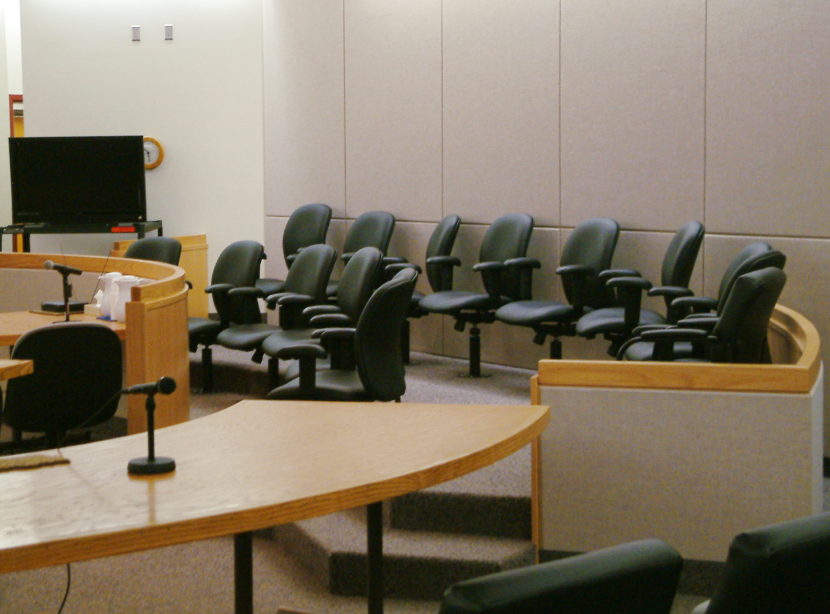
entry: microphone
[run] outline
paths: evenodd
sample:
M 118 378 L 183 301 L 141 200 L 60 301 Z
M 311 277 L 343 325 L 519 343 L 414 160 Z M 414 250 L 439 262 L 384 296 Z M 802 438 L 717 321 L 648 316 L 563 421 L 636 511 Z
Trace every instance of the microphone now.
M 170 394 L 176 390 L 176 382 L 173 378 L 166 376 L 162 376 L 158 381 L 134 385 L 120 391 L 124 394 L 145 394 L 150 395 L 158 393 L 163 394 Z
M 51 260 L 46 260 L 43 264 L 44 268 L 54 270 L 66 275 L 80 275 L 83 271 L 77 268 L 55 263 Z

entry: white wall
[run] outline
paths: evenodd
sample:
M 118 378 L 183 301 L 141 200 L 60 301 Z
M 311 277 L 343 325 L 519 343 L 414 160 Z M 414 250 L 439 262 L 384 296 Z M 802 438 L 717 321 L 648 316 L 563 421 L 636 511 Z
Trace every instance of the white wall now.
M 26 0 L 21 7 L 23 74 L 27 136 L 114 134 L 142 134 L 157 137 L 166 149 L 164 164 L 146 174 L 149 219 L 163 219 L 165 235 L 207 233 L 211 265 L 222 248 L 232 241 L 244 238 L 263 241 L 262 43 L 261 0 L 119 0 L 115 2 L 99 0 Z M 107 235 L 65 235 L 58 237 L 40 236 L 32 236 L 32 250 L 101 253 L 113 239 Z M 131 25 L 142 25 L 142 42 L 131 42 Z M 174 24 L 174 41 L 163 41 L 163 26 Z

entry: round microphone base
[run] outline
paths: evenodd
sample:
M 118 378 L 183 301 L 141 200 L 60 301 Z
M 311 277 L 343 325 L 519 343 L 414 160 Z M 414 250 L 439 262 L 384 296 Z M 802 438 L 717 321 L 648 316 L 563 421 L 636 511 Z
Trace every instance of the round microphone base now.
M 143 457 L 130 460 L 128 464 L 128 473 L 132 474 L 143 475 L 161 474 L 171 472 L 175 469 L 175 463 L 174 459 L 167 457 L 156 457 L 152 459 L 148 457 Z

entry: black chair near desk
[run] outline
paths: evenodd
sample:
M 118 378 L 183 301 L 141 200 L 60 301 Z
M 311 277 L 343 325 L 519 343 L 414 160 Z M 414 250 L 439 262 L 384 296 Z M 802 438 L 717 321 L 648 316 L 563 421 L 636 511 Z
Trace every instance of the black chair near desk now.
M 494 312 L 496 319 L 512 325 L 531 327 L 535 333 L 533 342 L 542 345 L 548 335 L 552 337 L 549 356 L 553 359 L 562 358 L 562 352 L 560 336 L 575 336 L 575 323 L 584 313 L 613 305 L 614 295 L 597 274 L 610 268 L 619 233 L 619 224 L 614 220 L 606 218 L 595 218 L 582 223 L 574 228 L 564 246 L 556 273 L 561 276 L 561 281 L 567 303 L 547 300 L 526 300 L 510 302 Z
M 55 447 L 65 443 L 66 435 L 70 430 L 95 426 L 111 418 L 116 411 L 122 386 L 122 356 L 121 343 L 115 332 L 103 325 L 92 323 L 71 322 L 53 324 L 30 331 L 19 338 L 11 352 L 11 359 L 31 359 L 34 363 L 33 374 L 9 380 L 1 421 L 13 429 L 14 441 L 4 447 L 12 453 L 17 449 Z M 22 433 L 41 433 L 42 437 L 22 439 Z
M 341 259 L 347 264 L 351 257 L 360 249 L 364 247 L 373 247 L 379 250 L 385 258 L 396 221 L 395 217 L 390 213 L 382 211 L 371 211 L 359 215 L 350 225 L 345 239 Z M 330 280 L 327 289 L 327 294 L 333 301 L 338 292 L 339 280 Z
M 478 263 L 471 268 L 481 274 L 485 292 L 446 290 L 432 293 L 423 298 L 418 305 L 426 312 L 450 315 L 455 319 L 455 330 L 463 331 L 467 323 L 471 325 L 469 336 L 469 376 L 480 377 L 480 323 L 492 323 L 495 319 L 494 311 L 508 302 L 531 299 L 532 269 L 540 266 L 539 262 L 526 256 L 534 221 L 530 215 L 520 213 L 505 215 L 495 220 L 486 231 L 481 243 Z
M 171 237 L 158 236 L 156 237 L 147 237 L 137 240 L 129 245 L 124 254 L 124 258 L 130 258 L 148 260 L 162 262 L 177 266 L 179 263 L 182 247 L 181 243 L 176 239 Z
M 265 255 L 263 246 L 255 241 L 244 240 L 231 243 L 221 252 L 212 272 L 210 285 L 204 291 L 212 295 L 219 319 L 202 318 L 192 317 L 188 318 L 188 328 L 190 351 L 194 352 L 202 345 L 202 366 L 203 388 L 205 392 L 213 390 L 212 351 L 211 346 L 220 332 L 232 324 L 256 323 L 261 321 L 261 314 L 257 298 L 249 296 L 228 296 L 229 291 L 236 287 L 252 287 L 259 276 L 260 264 Z
M 290 271 L 293 262 L 300 250 L 311 245 L 325 243 L 326 237 L 332 214 L 331 206 L 320 203 L 312 203 L 303 205 L 294 210 L 286 222 L 282 238 L 282 250 L 285 263 Z M 269 278 L 261 278 L 256 281 L 255 287 L 259 289 L 263 298 L 284 290 L 285 280 Z
M 457 583 L 446 590 L 438 614 L 670 614 L 683 563 L 681 556 L 670 546 L 655 538 L 628 543 L 545 563 L 497 573 Z
M 300 361 L 300 376 L 268 393 L 268 399 L 299 399 L 341 401 L 373 400 L 378 401 L 399 401 L 406 389 L 405 373 L 401 351 L 400 329 L 406 318 L 418 273 L 412 268 L 399 271 L 392 280 L 384 283 L 374 291 L 365 306 L 355 327 L 321 329 L 318 335 L 321 343 L 302 343 L 285 346 L 275 354 L 279 359 L 296 359 Z M 353 344 L 356 369 L 326 369 L 318 371 L 316 361 L 328 357 L 330 351 L 336 351 L 345 343 Z

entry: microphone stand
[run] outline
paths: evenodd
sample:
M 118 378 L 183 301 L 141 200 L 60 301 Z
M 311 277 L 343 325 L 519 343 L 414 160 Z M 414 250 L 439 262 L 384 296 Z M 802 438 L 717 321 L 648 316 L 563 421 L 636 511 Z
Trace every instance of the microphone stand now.
M 70 272 L 65 270 L 59 270 L 60 274 L 62 275 L 63 295 L 64 304 L 65 322 L 70 322 L 70 310 L 69 303 L 72 293 L 72 287 L 69 281 Z
M 154 426 L 155 392 L 148 392 L 145 406 L 147 413 L 148 457 L 141 457 L 130 460 L 128 464 L 128 473 L 132 474 L 143 475 L 159 474 L 171 472 L 175 469 L 175 463 L 174 459 L 167 457 L 155 457 L 154 434 Z

